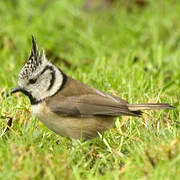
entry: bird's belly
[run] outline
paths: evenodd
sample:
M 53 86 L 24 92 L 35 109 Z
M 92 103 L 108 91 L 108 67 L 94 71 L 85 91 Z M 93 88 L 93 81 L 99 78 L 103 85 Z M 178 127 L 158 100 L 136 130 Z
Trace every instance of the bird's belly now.
M 83 117 L 73 117 L 61 116 L 52 112 L 42 103 L 41 104 L 35 105 L 32 106 L 32 111 L 35 116 L 37 116 L 40 121 L 44 124 L 51 130 L 62 136 L 65 136 L 77 139 L 83 138 L 86 139 L 96 138 L 94 137 L 98 136 L 98 132 L 102 133 L 101 132 L 112 127 L 113 123 L 113 118 L 111 117 L 103 116 Z

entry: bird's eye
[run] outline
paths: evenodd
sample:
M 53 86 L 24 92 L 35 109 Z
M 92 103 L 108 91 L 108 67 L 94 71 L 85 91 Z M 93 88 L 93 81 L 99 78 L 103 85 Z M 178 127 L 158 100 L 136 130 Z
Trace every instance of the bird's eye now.
M 30 78 L 29 83 L 32 84 L 36 83 L 37 79 L 31 79 Z

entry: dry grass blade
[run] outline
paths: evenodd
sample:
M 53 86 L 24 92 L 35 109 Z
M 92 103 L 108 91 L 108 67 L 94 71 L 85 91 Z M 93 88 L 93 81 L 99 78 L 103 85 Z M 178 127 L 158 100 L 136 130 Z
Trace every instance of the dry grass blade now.
M 7 131 L 11 128 L 9 127 L 12 127 L 13 123 L 13 119 L 14 118 L 10 117 L 1 116 L 2 119 L 8 119 L 8 121 L 6 125 L 4 127 L 2 132 L 1 137 L 5 134 L 3 133 L 9 132 Z

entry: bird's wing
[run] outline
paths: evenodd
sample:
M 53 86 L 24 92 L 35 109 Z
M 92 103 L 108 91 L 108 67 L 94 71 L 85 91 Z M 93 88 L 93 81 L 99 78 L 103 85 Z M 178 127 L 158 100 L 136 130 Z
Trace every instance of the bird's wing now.
M 139 111 L 135 112 L 130 111 L 127 106 L 127 102 L 115 96 L 110 95 L 105 93 L 89 87 L 77 81 L 71 79 L 66 85 L 63 90 L 54 96 L 46 100 L 47 105 L 51 110 L 51 111 L 60 115 L 69 116 L 88 116 L 99 115 L 112 116 L 127 115 L 134 116 L 138 116 L 140 115 Z
M 72 96 L 63 98 L 58 100 L 59 99 L 54 100 L 52 103 L 48 102 L 48 106 L 51 110 L 51 111 L 60 115 L 71 116 L 83 116 L 102 115 L 113 116 L 126 115 L 137 116 L 139 115 L 135 112 L 131 112 L 125 104 L 122 104 L 112 101 L 112 99 L 109 99 L 109 98 L 91 94 L 87 95 L 75 96 Z

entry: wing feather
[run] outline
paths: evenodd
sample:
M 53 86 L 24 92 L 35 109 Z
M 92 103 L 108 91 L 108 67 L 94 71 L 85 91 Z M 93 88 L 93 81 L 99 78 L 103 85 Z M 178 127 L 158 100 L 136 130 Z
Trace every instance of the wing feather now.
M 139 116 L 141 112 L 137 111 L 133 111 L 135 112 L 129 110 L 126 101 L 115 96 L 111 95 L 105 93 L 89 87 L 83 84 L 78 81 L 68 78 L 68 80 L 65 87 L 59 93 L 52 97 L 46 100 L 47 105 L 51 110 L 53 112 L 61 115 L 68 116 L 91 116 L 95 115 L 108 116 L 117 116 L 122 115 Z

